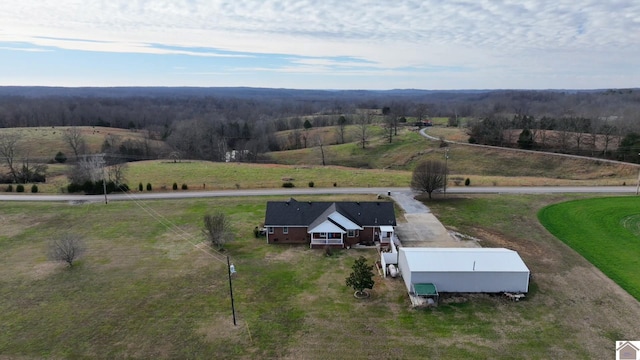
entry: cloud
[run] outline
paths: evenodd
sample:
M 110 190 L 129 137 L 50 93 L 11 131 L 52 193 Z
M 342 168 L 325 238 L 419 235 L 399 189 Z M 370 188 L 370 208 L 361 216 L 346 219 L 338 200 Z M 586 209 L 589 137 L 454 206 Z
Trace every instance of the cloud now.
M 594 71 L 621 63 L 626 70 L 632 60 L 640 57 L 640 2 L 588 0 L 524 1 L 472 0 L 447 1 L 429 0 L 368 1 L 362 0 L 254 0 L 250 1 L 194 0 L 120 0 L 81 2 L 72 0 L 3 0 L 0 5 L 0 43 L 27 43 L 43 49 L 58 48 L 72 50 L 150 54 L 168 54 L 207 57 L 255 57 L 259 60 L 264 55 L 289 56 L 291 63 L 281 66 L 281 71 L 384 71 L 389 72 L 428 69 L 484 69 L 488 74 L 500 68 L 506 71 L 530 71 L 544 74 L 584 67 Z

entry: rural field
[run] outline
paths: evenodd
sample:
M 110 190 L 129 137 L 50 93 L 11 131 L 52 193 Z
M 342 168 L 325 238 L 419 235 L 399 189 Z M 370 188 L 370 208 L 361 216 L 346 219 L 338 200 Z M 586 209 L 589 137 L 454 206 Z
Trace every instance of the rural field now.
M 326 257 L 324 252 L 295 246 L 273 246 L 253 237 L 253 229 L 264 219 L 265 201 L 279 197 L 228 198 L 157 201 L 68 204 L 4 203 L 0 209 L 0 260 L 4 265 L 0 270 L 0 355 L 9 358 L 269 358 L 300 359 L 355 358 L 412 359 L 433 358 L 507 359 L 516 354 L 523 358 L 609 358 L 613 355 L 615 340 L 639 338 L 640 304 L 592 265 L 545 230 L 535 216 L 546 205 L 583 197 L 553 195 L 545 196 L 491 196 L 449 197 L 428 204 L 447 227 L 479 238 L 482 246 L 503 246 L 518 250 L 534 275 L 531 290 L 524 301 L 514 303 L 497 296 L 484 295 L 444 297 L 438 309 L 412 310 L 401 280 L 377 278 L 370 300 L 356 300 L 344 283 L 354 259 L 363 254 L 372 264 L 376 255 L 374 250 L 345 250 Z M 88 251 L 73 269 L 46 260 L 46 242 L 52 235 L 68 231 L 84 236 Z M 224 254 L 214 253 L 201 237 L 202 215 L 220 209 L 230 217 L 237 235 Z M 238 272 L 232 280 L 238 325 L 232 323 L 225 254 L 230 256 Z M 369 196 L 348 196 L 352 199 L 374 199 Z M 325 200 L 345 198 L 321 197 Z
M 418 134 L 415 127 L 399 128 L 398 135 L 389 143 L 382 128 L 376 128 L 365 150 L 355 142 L 324 146 L 326 166 L 322 166 L 321 152 L 316 145 L 305 149 L 274 152 L 266 155 L 268 164 L 220 163 L 205 161 L 176 161 L 164 159 L 128 163 L 125 173 L 126 182 L 133 191 L 137 191 L 139 184 L 151 184 L 154 191 L 171 191 L 174 182 L 181 188 L 183 183 L 191 190 L 268 188 L 281 187 L 284 182 L 290 181 L 297 187 L 308 187 L 311 181 L 315 187 L 349 187 L 408 186 L 413 168 L 421 160 L 444 160 L 444 152 L 438 141 L 428 141 Z M 468 178 L 471 186 L 527 186 L 634 185 L 637 180 L 637 166 L 633 164 L 615 164 L 596 160 L 574 159 L 541 153 L 525 153 L 504 149 L 490 149 L 451 144 L 448 151 L 449 186 L 464 186 L 464 180 Z M 69 155 L 73 153 L 61 135 L 69 127 L 37 128 L 0 129 L 0 134 L 20 133 L 23 138 L 21 151 L 48 165 L 47 183 L 38 184 L 39 193 L 64 193 L 69 182 L 67 177 L 72 165 L 53 163 L 53 158 L 59 150 Z M 109 137 L 145 142 L 143 132 L 129 130 L 94 127 L 79 127 L 87 139 L 90 153 L 100 152 L 100 145 Z M 460 134 L 460 129 L 434 127 L 428 131 L 442 137 L 441 132 Z M 162 148 L 162 143 L 153 142 L 153 147 Z M 321 131 L 335 132 L 334 128 L 329 127 Z M 447 135 L 446 138 L 456 139 L 456 135 Z M 6 185 L 0 185 L 0 189 L 6 189 Z M 3 166 L 0 171 L 7 172 Z

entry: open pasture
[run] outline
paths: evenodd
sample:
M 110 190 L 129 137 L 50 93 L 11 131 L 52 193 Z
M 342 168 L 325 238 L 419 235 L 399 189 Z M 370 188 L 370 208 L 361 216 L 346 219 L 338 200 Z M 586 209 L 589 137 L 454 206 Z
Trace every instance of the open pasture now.
M 518 354 L 526 358 L 605 358 L 612 353 L 615 339 L 640 337 L 633 319 L 640 317 L 638 302 L 623 292 L 615 295 L 615 285 L 608 279 L 593 273 L 592 266 L 541 229 L 532 210 L 561 197 L 490 197 L 454 198 L 429 204 L 439 214 L 443 211 L 446 224 L 482 238 L 483 246 L 504 246 L 517 249 L 534 272 L 532 290 L 525 300 L 515 303 L 498 296 L 480 295 L 446 297 L 436 310 L 412 310 L 401 280 L 376 277 L 371 299 L 359 302 L 344 284 L 354 259 L 362 253 L 372 264 L 376 257 L 375 250 L 338 251 L 328 258 L 323 251 L 300 247 L 267 245 L 264 240 L 253 238 L 253 228 L 263 220 L 266 201 L 277 197 L 227 198 L 160 201 L 70 204 L 4 203 L 0 210 L 0 300 L 0 354 L 9 357 L 48 358 L 271 358 L 300 359 L 355 358 L 412 359 L 433 358 L 506 359 Z M 46 260 L 45 252 L 48 236 L 65 231 L 77 232 L 85 237 L 88 251 L 72 270 Z M 212 253 L 199 234 L 203 214 L 222 209 L 232 220 L 237 237 L 222 255 Z M 225 257 L 228 253 L 238 272 L 233 279 L 238 325 L 232 325 Z M 298 200 L 340 200 L 344 197 L 304 197 Z M 372 196 L 349 196 L 350 200 L 373 200 Z M 505 224 L 518 218 L 518 231 Z M 468 218 L 476 227 L 467 227 Z M 515 231 L 503 231 L 503 225 Z

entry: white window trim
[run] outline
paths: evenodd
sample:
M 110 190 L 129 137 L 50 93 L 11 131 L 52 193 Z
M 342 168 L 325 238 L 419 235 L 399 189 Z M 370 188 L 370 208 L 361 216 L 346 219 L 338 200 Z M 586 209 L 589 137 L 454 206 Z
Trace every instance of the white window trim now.
M 356 236 L 356 231 L 354 230 L 348 230 L 347 233 L 347 237 L 350 237 L 351 238 Z
M 269 227 L 268 228 L 268 233 L 270 234 L 274 234 L 274 228 L 275 227 L 271 226 Z
M 282 228 L 283 234 L 288 234 L 289 230 L 289 227 L 287 226 L 285 226 Z

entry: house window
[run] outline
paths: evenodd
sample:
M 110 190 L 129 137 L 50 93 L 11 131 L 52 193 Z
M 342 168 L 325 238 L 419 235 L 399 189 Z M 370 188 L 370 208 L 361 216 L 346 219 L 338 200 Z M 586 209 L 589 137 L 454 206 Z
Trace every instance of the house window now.
M 325 234 L 327 233 L 321 232 L 319 236 L 321 237 L 319 238 L 326 238 L 327 235 Z
M 283 234 L 288 234 L 288 227 L 283 227 Z
M 355 237 L 355 230 L 348 230 L 347 232 L 347 236 L 350 237 Z
M 274 234 L 274 227 L 268 227 L 268 233 L 270 234 Z

